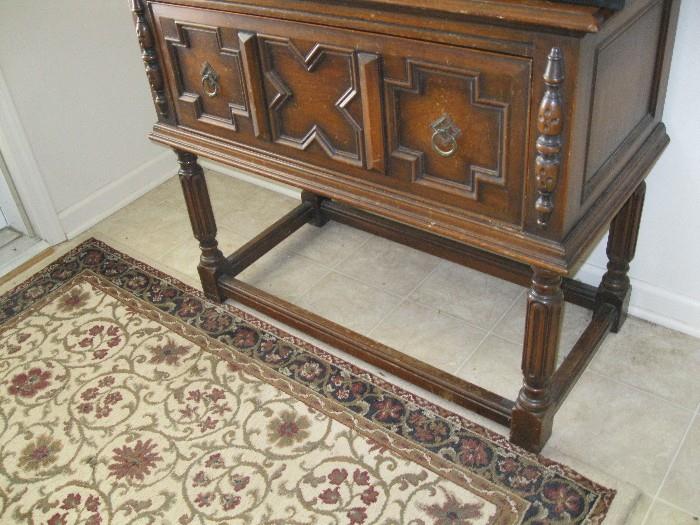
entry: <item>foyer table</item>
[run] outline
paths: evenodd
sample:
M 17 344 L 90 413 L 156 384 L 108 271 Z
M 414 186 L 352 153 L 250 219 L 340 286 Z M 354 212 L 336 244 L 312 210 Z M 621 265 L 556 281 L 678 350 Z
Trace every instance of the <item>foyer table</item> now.
M 130 0 L 139 41 L 158 117 L 150 139 L 174 148 L 180 161 L 180 177 L 193 229 L 202 251 L 198 268 L 205 295 L 218 302 L 230 297 L 510 427 L 512 442 L 539 452 L 552 432 L 553 416 L 607 334 L 618 331 L 625 319 L 630 290 L 627 273 L 634 254 L 645 191 L 644 178 L 669 141 L 661 119 L 679 4 L 676 0 Z M 307 222 L 320 226 L 335 220 L 529 287 L 522 363 L 524 383 L 516 400 L 509 400 L 396 351 L 236 279 L 236 275 Z M 226 256 L 217 248 L 215 220 L 198 155 L 304 189 L 301 204 L 233 254 Z M 593 310 L 592 320 L 559 368 L 555 369 L 564 299 Z M 609 226 L 608 270 L 597 289 L 569 278 Z

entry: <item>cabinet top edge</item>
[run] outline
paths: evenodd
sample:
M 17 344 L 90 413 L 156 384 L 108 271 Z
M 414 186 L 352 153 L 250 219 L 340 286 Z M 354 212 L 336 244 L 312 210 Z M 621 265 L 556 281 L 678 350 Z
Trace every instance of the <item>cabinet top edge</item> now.
M 332 14 L 333 6 L 355 7 L 359 10 L 378 9 L 385 11 L 399 10 L 430 15 L 440 14 L 455 18 L 468 18 L 501 25 L 535 26 L 584 33 L 595 33 L 599 31 L 606 20 L 616 13 L 612 10 L 594 6 L 561 3 L 550 0 L 146 0 L 150 2 L 157 2 L 197 6 L 227 10 L 235 10 L 236 6 L 248 8 L 255 7 L 273 15 L 275 10 L 282 12 L 298 10 Z

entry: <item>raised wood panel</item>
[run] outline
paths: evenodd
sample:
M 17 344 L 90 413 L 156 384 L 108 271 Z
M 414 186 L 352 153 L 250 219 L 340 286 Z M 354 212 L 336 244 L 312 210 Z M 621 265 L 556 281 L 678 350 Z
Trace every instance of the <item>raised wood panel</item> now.
M 630 146 L 654 126 L 658 78 L 656 71 L 659 66 L 656 57 L 658 53 L 664 1 L 650 2 L 648 7 L 633 18 L 622 28 L 603 41 L 595 50 L 591 111 L 589 120 L 582 193 L 581 198 L 582 202 L 598 194 L 595 190 L 613 176 L 611 167 L 620 155 L 624 155 Z M 620 78 L 625 78 L 624 86 L 620 86 Z
M 237 116 L 250 118 L 247 100 L 244 77 L 237 33 L 231 29 L 172 20 L 168 20 L 162 25 L 170 56 L 171 72 L 174 77 L 176 93 L 176 104 L 181 122 L 210 131 L 217 127 L 236 132 L 239 128 Z M 218 80 L 216 84 L 217 92 L 214 96 L 208 96 L 202 78 L 207 67 Z
M 358 92 L 359 77 L 355 51 L 351 48 L 310 41 L 296 42 L 282 36 L 259 35 L 266 91 L 272 131 L 272 139 L 277 143 L 302 150 L 320 147 L 327 155 L 335 160 L 359 166 L 363 165 L 361 114 Z M 299 46 L 304 45 L 309 51 L 303 52 Z
M 385 55 L 385 97 L 387 109 L 387 131 L 390 160 L 389 175 L 400 179 L 412 192 L 453 203 L 459 207 L 516 224 L 521 223 L 522 191 L 527 129 L 511 124 L 527 117 L 529 98 L 530 64 L 528 60 L 511 57 L 493 57 L 500 65 L 496 70 L 489 54 L 474 52 L 453 53 L 449 48 L 431 49 L 430 45 L 419 51 L 417 46 L 401 57 Z M 443 134 L 439 130 L 445 121 L 450 129 Z
M 407 82 L 391 82 L 388 96 L 392 127 L 392 157 L 410 163 L 413 181 L 420 184 L 429 184 L 461 193 L 471 199 L 478 199 L 479 186 L 482 182 L 501 186 L 505 184 L 506 145 L 508 113 L 509 104 L 502 101 L 483 99 L 480 93 L 480 75 L 478 71 L 460 70 L 413 62 L 409 60 L 407 64 Z M 459 136 L 453 139 L 455 152 L 447 158 L 433 148 L 434 123 L 445 117 L 455 124 Z M 442 146 L 436 139 L 437 148 L 445 148 L 451 145 Z

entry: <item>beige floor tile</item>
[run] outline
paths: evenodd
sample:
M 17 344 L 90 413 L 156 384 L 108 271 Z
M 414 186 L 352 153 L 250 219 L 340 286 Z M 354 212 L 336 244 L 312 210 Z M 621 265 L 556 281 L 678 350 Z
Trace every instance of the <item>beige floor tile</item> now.
M 457 375 L 462 378 L 494 392 L 511 400 L 515 400 L 522 385 L 522 373 L 520 369 L 522 346 L 505 340 L 497 336 L 489 335 L 477 350 L 458 371 Z
M 660 493 L 661 498 L 696 515 L 700 516 L 700 417 L 696 417 L 665 482 Z
M 461 319 L 445 313 L 406 300 L 371 332 L 371 337 L 404 353 L 442 369 L 454 373 L 477 347 L 487 333 L 470 325 Z
M 395 307 L 399 304 L 400 298 L 377 289 L 340 274 L 333 272 L 325 277 L 308 293 L 300 299 L 299 305 L 352 330 L 366 334 Z
M 213 207 L 217 224 L 228 228 L 240 236 L 249 239 L 255 236 L 268 227 L 298 205 L 299 201 L 229 177 L 209 172 L 207 178 Z
M 321 228 L 310 225 L 305 225 L 282 243 L 279 246 L 304 256 L 327 266 L 332 267 L 345 259 L 371 237 L 369 233 L 331 221 Z
M 661 396 L 687 408 L 694 409 L 700 401 L 700 340 L 635 318 L 629 318 L 619 334 L 611 334 L 605 341 L 591 364 L 591 369 Z
M 566 356 L 591 320 L 592 314 L 590 310 L 565 302 L 560 343 L 560 360 Z M 524 337 L 524 332 L 527 295 L 526 290 L 505 316 L 496 326 L 492 332 L 505 339 L 518 344 L 522 344 Z
M 327 268 L 305 257 L 283 250 L 278 247 L 257 261 L 238 276 L 240 280 L 294 303 L 320 281 L 329 272 Z
M 441 259 L 400 244 L 379 237 L 373 236 L 347 259 L 336 268 L 341 272 L 388 291 L 405 297 L 440 263 Z
M 410 299 L 421 304 L 449 312 L 485 330 L 490 330 L 511 306 L 523 289 L 519 286 L 444 260 L 423 283 L 411 294 Z
M 584 460 L 596 468 L 617 478 L 629 480 L 649 494 L 655 494 L 660 485 L 692 416 L 691 412 L 677 407 L 650 395 L 591 372 L 585 372 L 555 417 L 553 434 L 543 452 L 546 457 L 550 447 Z
M 690 514 L 675 508 L 661 501 L 656 500 L 653 505 L 648 517 L 644 525 L 697 525 L 700 521 L 700 516 Z

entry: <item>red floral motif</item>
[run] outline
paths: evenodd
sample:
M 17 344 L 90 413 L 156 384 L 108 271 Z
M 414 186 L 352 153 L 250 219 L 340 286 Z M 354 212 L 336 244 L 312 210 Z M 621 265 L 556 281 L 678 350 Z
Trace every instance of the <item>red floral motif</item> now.
M 99 388 L 95 387 L 91 387 L 84 390 L 81 394 L 80 398 L 86 401 L 87 401 L 95 399 L 98 396 L 99 392 Z
M 233 343 L 236 347 L 243 348 L 249 348 L 253 346 L 257 343 L 259 337 L 257 332 L 251 328 L 245 327 L 239 327 L 235 332 L 233 336 Z
M 369 484 L 369 473 L 365 470 L 356 469 L 353 474 L 353 480 L 357 485 L 365 486 Z
M 58 306 L 59 311 L 67 313 L 71 312 L 84 306 L 87 302 L 90 296 L 88 292 L 82 291 L 78 288 L 74 288 L 64 295 L 63 295 L 59 301 Z
M 85 503 L 85 507 L 88 511 L 93 512 L 97 512 L 100 503 L 100 499 L 96 496 L 92 495 L 89 495 Z
M 553 503 L 554 511 L 558 514 L 567 512 L 574 516 L 579 514 L 583 508 L 584 504 L 583 499 L 577 491 L 570 487 L 558 482 L 549 482 L 544 488 L 544 496 Z
M 51 373 L 40 368 L 36 367 L 31 369 L 27 373 L 23 372 L 18 374 L 12 378 L 8 391 L 12 395 L 28 398 L 34 397 L 40 391 L 48 387 L 50 383 Z
M 47 525 L 67 525 L 67 517 L 68 513 L 64 513 L 62 514 L 56 513 L 47 521 Z
M 237 476 L 232 479 L 231 482 L 235 491 L 238 492 L 242 491 L 250 482 L 250 476 Z
M 69 510 L 76 507 L 80 505 L 81 501 L 81 496 L 77 493 L 71 493 L 65 497 L 60 508 L 64 510 Z
M 359 524 L 363 524 L 367 518 L 366 507 L 354 507 L 348 511 L 346 515 L 349 519 L 349 525 Z
M 200 507 L 207 507 L 211 505 L 215 498 L 215 494 L 212 492 L 205 493 L 199 493 L 195 499 L 195 503 Z
M 459 452 L 459 457 L 464 464 L 470 466 L 482 467 L 488 465 L 490 461 L 490 455 L 488 450 L 484 444 L 480 440 L 472 438 L 468 438 L 461 441 Z
M 205 472 L 203 471 L 199 471 L 195 476 L 193 479 L 192 483 L 192 487 L 207 486 L 211 483 L 211 480 L 207 477 Z
M 88 330 L 88 334 L 93 337 L 94 337 L 100 334 L 104 331 L 104 326 L 102 325 L 95 325 Z
M 202 309 L 202 303 L 198 300 L 194 298 L 186 298 L 182 303 L 179 310 L 177 312 L 180 317 L 187 318 L 196 316 Z
M 281 447 L 288 447 L 302 442 L 309 437 L 309 430 L 311 426 L 310 420 L 305 416 L 299 416 L 292 410 L 286 410 L 271 420 L 268 424 L 268 439 L 273 443 Z
M 450 429 L 446 423 L 436 418 L 430 418 L 421 413 L 417 412 L 409 416 L 408 421 L 411 425 L 413 429 L 413 434 L 416 439 L 425 443 L 430 443 L 446 439 L 450 434 Z
M 305 363 L 304 363 L 299 371 L 299 376 L 308 381 L 316 380 L 324 371 L 324 367 L 319 363 L 315 361 L 310 361 Z
M 339 487 L 333 488 L 327 488 L 319 494 L 319 499 L 323 502 L 330 505 L 337 503 L 340 500 Z
M 210 468 L 226 468 L 225 463 L 220 453 L 215 453 L 210 456 L 205 463 L 205 467 Z
M 99 382 L 98 383 L 99 387 L 107 387 L 112 386 L 115 382 L 115 378 L 112 376 L 106 376 L 102 378 L 101 378 Z
M 340 485 L 347 479 L 348 475 L 348 470 L 335 468 L 328 476 L 329 482 L 335 485 Z
M 379 494 L 374 487 L 371 486 L 362 493 L 361 498 L 362 501 L 365 505 L 369 505 L 377 501 L 377 498 Z
M 372 404 L 372 406 L 375 411 L 375 418 L 381 421 L 385 421 L 398 420 L 401 416 L 403 412 L 403 407 L 401 403 L 391 398 L 385 398 Z
M 442 505 L 437 504 L 427 505 L 422 507 L 429 517 L 434 519 L 433 525 L 467 525 L 471 524 L 473 520 L 481 517 L 481 509 L 484 503 L 462 503 L 452 494 L 446 494 L 446 498 Z
M 524 468 L 520 468 L 515 475 L 512 475 L 509 481 L 511 487 L 524 489 L 533 487 L 541 478 L 541 474 L 539 470 L 533 466 L 525 466 Z
M 169 366 L 175 366 L 180 364 L 180 358 L 188 354 L 191 347 L 184 345 L 177 345 L 170 337 L 165 344 L 150 347 L 149 350 L 153 353 L 148 363 L 155 364 L 162 364 L 164 363 Z
M 114 476 L 118 479 L 126 478 L 130 481 L 138 480 L 142 482 L 145 478 L 162 458 L 156 451 L 157 445 L 149 439 L 144 442 L 139 439 L 133 447 L 125 446 L 113 449 L 113 463 L 107 468 L 111 471 L 109 477 Z
M 221 494 L 221 503 L 224 510 L 228 511 L 233 509 L 240 504 L 241 498 L 233 494 Z

